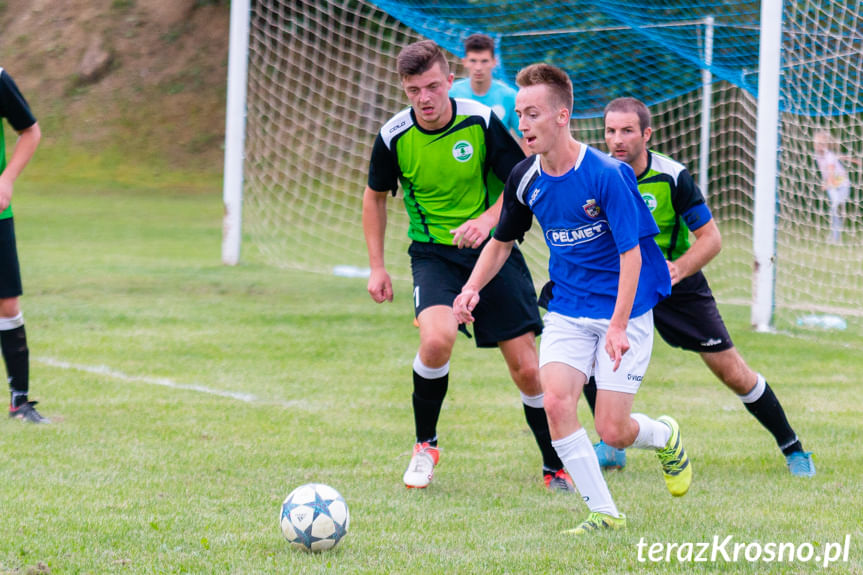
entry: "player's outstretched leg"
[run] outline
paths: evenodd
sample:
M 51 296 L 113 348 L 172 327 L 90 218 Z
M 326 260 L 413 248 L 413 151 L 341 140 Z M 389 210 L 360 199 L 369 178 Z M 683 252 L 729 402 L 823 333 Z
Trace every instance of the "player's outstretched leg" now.
M 679 425 L 671 416 L 663 415 L 656 419 L 671 428 L 671 435 L 665 447 L 657 450 L 657 456 L 661 464 L 664 478 L 669 492 L 674 496 L 678 497 L 686 494 L 690 486 L 692 477 L 692 469 L 689 458 L 685 451 L 680 435 Z

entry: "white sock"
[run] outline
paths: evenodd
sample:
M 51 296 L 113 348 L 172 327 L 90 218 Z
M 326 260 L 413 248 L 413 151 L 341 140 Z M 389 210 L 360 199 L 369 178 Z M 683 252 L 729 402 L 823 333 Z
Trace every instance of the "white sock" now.
M 755 402 L 762 396 L 766 388 L 766 381 L 760 373 L 757 376 L 757 380 L 755 386 L 747 394 L 739 396 L 742 402 L 746 404 Z
M 533 408 L 544 408 L 544 394 L 540 393 L 539 395 L 533 396 L 528 396 L 522 392 L 520 392 L 521 398 L 523 404 Z
M 437 368 L 432 368 L 425 365 L 420 358 L 419 352 L 417 352 L 413 364 L 413 370 L 422 377 L 428 379 L 437 379 L 449 373 L 449 369 L 450 361 L 446 362 L 444 365 Z
M 601 471 L 595 452 L 585 429 L 583 428 L 566 437 L 552 441 L 552 445 L 571 476 L 578 491 L 591 511 L 607 514 L 616 518 L 620 516 Z
M 24 325 L 23 315 L 20 311 L 16 316 L 7 318 L 5 317 L 0 317 L 0 331 L 9 331 L 17 328 Z
M 642 449 L 660 449 L 665 447 L 671 436 L 671 430 L 669 426 L 640 413 L 632 413 L 631 416 L 639 425 L 639 431 L 631 447 Z

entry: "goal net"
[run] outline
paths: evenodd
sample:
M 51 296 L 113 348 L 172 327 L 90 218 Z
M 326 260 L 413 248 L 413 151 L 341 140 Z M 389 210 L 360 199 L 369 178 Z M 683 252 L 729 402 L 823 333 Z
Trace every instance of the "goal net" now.
M 394 70 L 395 56 L 405 44 L 429 37 L 448 50 L 455 75 L 461 75 L 462 39 L 475 31 L 489 34 L 498 42 L 499 78 L 511 84 L 520 67 L 540 60 L 567 69 L 575 87 L 573 130 L 577 138 L 604 150 L 601 110 L 611 98 L 634 95 L 650 105 L 655 120 L 652 147 L 683 162 L 700 182 L 723 235 L 723 252 L 705 270 L 720 302 L 746 304 L 752 301 L 754 179 L 758 76 L 759 2 L 731 0 L 719 3 L 666 1 L 556 2 L 466 0 L 443 3 L 397 0 L 253 0 L 251 16 L 244 194 L 244 242 L 272 265 L 315 272 L 358 274 L 368 265 L 361 223 L 361 203 L 371 146 L 379 126 L 408 103 Z M 805 313 L 837 313 L 854 322 L 863 314 L 863 215 L 860 208 L 863 147 L 863 36 L 863 10 L 858 0 L 786 0 L 783 14 L 776 227 L 775 324 L 780 328 L 791 326 Z M 409 279 L 407 220 L 401 198 L 389 202 L 386 255 L 389 272 L 397 279 Z M 815 154 L 816 133 L 843 163 L 849 190 L 846 202 L 832 205 Z M 547 250 L 536 231 L 521 245 L 538 285 L 545 281 Z

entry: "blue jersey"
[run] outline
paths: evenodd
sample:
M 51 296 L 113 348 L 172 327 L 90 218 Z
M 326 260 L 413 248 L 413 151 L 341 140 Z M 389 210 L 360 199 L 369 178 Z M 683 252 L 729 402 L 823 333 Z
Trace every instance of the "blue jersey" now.
M 539 156 L 532 156 L 514 167 L 506 185 L 501 216 L 494 237 L 503 242 L 522 238 L 535 216 L 543 231 L 549 250 L 549 277 L 554 282 L 553 296 L 547 309 L 571 317 L 610 319 L 616 303 L 620 270 L 620 254 L 637 246 L 641 247 L 642 265 L 631 317 L 644 314 L 671 292 L 670 278 L 665 260 L 654 239 L 659 229 L 638 191 L 635 176 L 630 166 L 583 144 L 573 169 L 558 178 L 542 172 Z
M 472 91 L 469 78 L 464 78 L 455 81 L 449 92 L 450 97 L 470 99 L 481 103 L 491 108 L 508 129 L 513 130 L 519 137 L 523 137 L 518 128 L 518 118 L 515 113 L 515 105 L 516 91 L 504 83 L 498 80 L 492 80 L 491 86 L 487 93 L 481 96 L 475 95 Z

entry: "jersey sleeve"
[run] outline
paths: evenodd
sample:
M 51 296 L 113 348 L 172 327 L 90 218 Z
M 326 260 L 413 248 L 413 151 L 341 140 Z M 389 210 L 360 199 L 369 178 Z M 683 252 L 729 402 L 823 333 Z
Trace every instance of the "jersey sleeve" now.
M 399 172 L 394 153 L 387 147 L 380 133 L 379 133 L 374 143 L 369 164 L 368 181 L 368 187 L 375 191 L 384 192 L 391 191 L 394 195 L 398 188 L 398 182 Z
M 525 158 L 524 154 L 518 144 L 501 121 L 495 114 L 491 112 L 486 136 L 487 158 L 490 168 L 501 181 L 506 182 L 514 166 Z
M 676 185 L 673 190 L 672 202 L 675 212 L 681 216 L 689 229 L 693 231 L 704 225 L 712 219 L 712 215 L 701 193 L 688 170 L 683 169 L 679 174 Z
M 529 186 L 534 177 L 529 174 L 529 168 L 533 163 L 530 158 L 518 164 L 512 171 L 506 181 L 504 189 L 500 218 L 493 237 L 499 241 L 505 242 L 518 240 L 522 241 L 525 233 L 530 229 L 533 219 L 532 210 L 518 198 L 518 189 Z
M 19 132 L 32 126 L 37 122 L 31 111 L 29 106 L 11 76 L 4 70 L 0 67 L 0 116 L 5 117 L 13 128 Z

